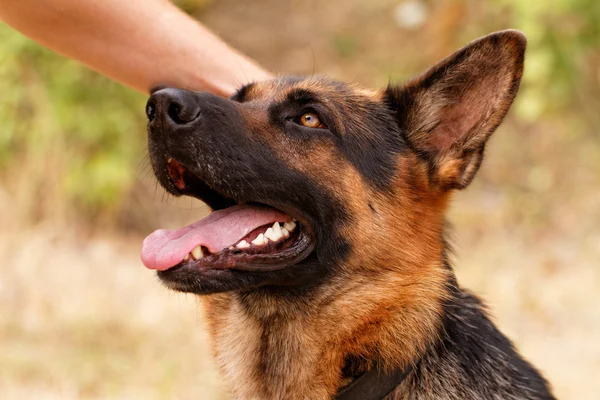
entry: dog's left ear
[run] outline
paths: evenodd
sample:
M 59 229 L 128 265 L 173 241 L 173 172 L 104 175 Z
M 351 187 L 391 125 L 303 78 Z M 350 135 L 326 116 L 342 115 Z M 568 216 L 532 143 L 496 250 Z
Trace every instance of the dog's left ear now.
M 462 189 L 469 184 L 480 166 L 486 141 L 505 116 L 517 92 L 522 74 L 526 39 L 522 32 L 507 30 L 488 35 L 473 42 L 440 62 L 420 76 L 401 87 L 388 87 L 385 92 L 385 101 L 395 112 L 402 132 L 411 148 L 428 162 L 433 180 L 443 189 Z

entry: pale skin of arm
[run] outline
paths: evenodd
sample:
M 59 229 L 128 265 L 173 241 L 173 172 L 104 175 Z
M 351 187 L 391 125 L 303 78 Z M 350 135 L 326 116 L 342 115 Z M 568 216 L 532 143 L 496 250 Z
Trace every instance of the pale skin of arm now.
M 211 92 L 223 96 L 229 96 L 240 86 L 249 82 L 270 79 L 271 75 L 251 60 L 227 45 L 214 34 L 166 0 L 0 0 L 0 19 L 20 32 L 41 44 L 70 58 L 76 59 L 93 69 L 136 90 L 147 93 L 154 87 L 163 85 Z

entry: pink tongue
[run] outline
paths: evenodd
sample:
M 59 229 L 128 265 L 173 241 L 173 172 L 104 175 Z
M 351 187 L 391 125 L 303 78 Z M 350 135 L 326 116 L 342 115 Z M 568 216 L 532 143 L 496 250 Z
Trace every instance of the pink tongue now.
M 213 212 L 206 217 L 185 227 L 174 230 L 158 230 L 149 235 L 143 242 L 141 257 L 143 263 L 147 268 L 162 271 L 166 270 L 180 263 L 184 257 L 198 245 L 206 247 L 211 253 L 215 253 L 235 243 L 257 228 L 276 222 L 288 222 L 292 217 L 273 208 L 250 205 L 239 205 Z

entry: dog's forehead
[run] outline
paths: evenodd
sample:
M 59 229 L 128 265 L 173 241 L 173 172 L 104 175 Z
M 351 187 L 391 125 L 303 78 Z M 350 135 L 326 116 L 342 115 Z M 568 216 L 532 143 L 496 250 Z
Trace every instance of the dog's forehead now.
M 234 97 L 238 100 L 247 101 L 257 101 L 270 103 L 277 102 L 282 102 L 289 98 L 291 94 L 301 91 L 306 91 L 314 94 L 323 100 L 334 102 L 343 102 L 349 98 L 362 97 L 377 101 L 381 99 L 380 93 L 376 91 L 363 88 L 357 85 L 317 76 L 303 77 L 290 77 L 284 76 L 269 81 L 255 82 L 242 87 Z

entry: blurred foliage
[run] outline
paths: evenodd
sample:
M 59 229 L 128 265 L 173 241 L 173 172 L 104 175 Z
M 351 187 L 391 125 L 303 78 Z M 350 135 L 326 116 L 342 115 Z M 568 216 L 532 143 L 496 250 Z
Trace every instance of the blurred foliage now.
M 520 116 L 528 120 L 534 120 L 544 113 L 555 113 L 572 111 L 588 113 L 596 122 L 600 121 L 597 111 L 600 107 L 597 95 L 600 91 L 600 3 L 596 0 L 554 0 L 546 2 L 530 2 L 514 0 L 500 0 L 499 3 L 505 5 L 510 13 L 511 26 L 515 26 L 527 33 L 529 43 L 528 48 L 526 69 L 523 82 L 525 88 L 520 95 L 522 100 L 518 109 Z
M 43 214 L 43 204 L 50 202 L 53 208 L 69 211 L 73 207 L 85 216 L 93 217 L 104 211 L 118 208 L 133 181 L 136 165 L 142 157 L 144 145 L 144 97 L 40 46 L 13 31 L 5 25 L 0 25 L 0 116 L 0 165 L 2 176 L 16 198 L 26 209 L 20 208 L 24 215 L 39 218 L 51 216 Z
M 378 2 L 360 1 L 344 6 L 337 2 L 323 6 L 319 15 L 315 15 L 301 3 L 291 2 L 285 5 L 264 0 L 251 5 L 232 2 L 213 2 L 209 0 L 180 0 L 179 4 L 187 11 L 203 20 L 213 9 L 221 18 L 206 17 L 207 24 L 269 68 L 287 72 L 287 66 L 306 58 L 285 33 L 278 34 L 272 26 L 261 26 L 259 20 L 285 24 L 310 45 L 313 55 L 304 72 L 311 73 L 317 59 L 316 72 L 336 73 L 331 67 L 319 68 L 330 53 L 329 62 L 348 72 L 342 78 L 361 78 L 360 65 L 376 68 L 373 83 L 383 81 L 392 76 L 405 77 L 415 66 L 412 60 L 429 64 L 427 53 L 421 51 L 422 46 L 433 47 L 436 40 L 445 46 L 439 46 L 445 53 L 482 34 L 509 27 L 523 30 L 529 38 L 526 72 L 512 118 L 515 123 L 525 125 L 544 117 L 557 118 L 569 126 L 569 135 L 575 137 L 583 132 L 598 134 L 600 100 L 600 2 L 596 0 L 553 0 L 545 2 L 530 2 L 515 0 L 480 2 L 474 0 L 418 1 L 424 22 L 423 35 L 415 27 L 419 20 L 413 18 L 411 29 L 402 30 L 399 24 L 393 25 L 394 9 L 404 1 L 382 0 Z M 4 198 L 9 198 L 23 221 L 35 222 L 54 217 L 73 217 L 95 224 L 129 212 L 139 204 L 132 200 L 145 157 L 144 97 L 34 43 L 0 23 L 0 198 L 0 207 Z M 390 34 L 416 42 L 411 54 L 390 51 Z M 227 36 L 237 28 L 249 35 Z M 373 76 L 373 69 L 363 69 L 363 75 Z M 318 40 L 324 41 L 326 48 L 318 47 Z

